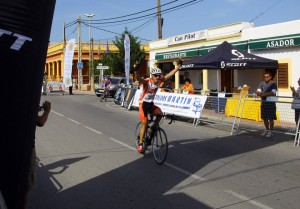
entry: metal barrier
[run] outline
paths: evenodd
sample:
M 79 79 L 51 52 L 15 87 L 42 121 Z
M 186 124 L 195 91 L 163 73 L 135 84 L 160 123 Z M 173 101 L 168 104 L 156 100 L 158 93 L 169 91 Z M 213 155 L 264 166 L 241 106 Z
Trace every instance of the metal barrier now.
M 235 130 L 236 122 L 236 116 L 238 112 L 238 109 L 240 105 L 240 95 L 234 93 L 214 92 L 210 92 L 212 93 L 205 92 L 205 94 L 208 94 L 206 102 L 200 116 L 201 117 L 195 120 L 194 121 L 194 125 L 199 125 L 197 124 L 204 123 L 212 125 L 210 126 L 219 125 L 217 124 L 222 125 L 229 126 L 230 128 L 231 134 L 233 134 Z
M 199 117 L 193 119 L 193 125 L 196 126 L 201 123 L 208 124 L 212 126 L 217 125 L 223 125 L 230 128 L 231 134 L 238 134 L 241 130 L 254 131 L 261 131 L 265 130 L 264 122 L 261 118 L 261 105 L 265 106 L 266 110 L 264 114 L 271 114 L 273 111 L 277 118 L 274 122 L 274 127 L 272 132 L 277 133 L 286 134 L 294 137 L 294 144 L 300 146 L 300 134 L 299 125 L 300 121 L 298 119 L 298 126 L 295 122 L 295 113 L 291 106 L 294 97 L 269 97 L 268 101 L 263 101 L 255 95 L 247 95 L 241 99 L 241 94 L 218 92 L 211 92 L 195 91 L 196 94 L 207 97 Z M 132 103 L 134 107 L 138 107 L 135 100 L 135 93 L 138 87 L 134 86 L 121 87 L 124 92 L 122 99 L 123 101 L 121 105 L 126 108 L 130 109 Z M 164 89 L 164 92 L 168 92 L 180 95 L 179 90 Z
M 55 93 L 64 94 L 65 90 L 65 85 L 61 82 L 51 81 L 53 82 L 47 82 L 45 86 L 44 88 L 43 86 L 44 92 L 42 92 L 48 96 L 52 93 Z
M 274 127 L 272 132 L 277 133 L 286 134 L 291 136 L 295 136 L 294 144 L 299 146 L 299 125 L 300 124 L 296 125 L 295 118 L 295 114 L 293 109 L 291 109 L 291 104 L 293 100 L 293 97 L 287 97 L 279 96 L 269 97 L 270 99 L 266 100 L 262 100 L 255 95 L 247 95 L 242 99 L 238 108 L 237 115 L 238 118 L 235 129 L 239 132 L 241 130 L 256 131 L 260 131 L 265 130 L 264 122 L 261 118 L 262 115 L 272 115 L 276 114 L 276 120 L 274 120 Z M 264 113 L 261 113 L 261 105 L 265 109 Z
M 115 104 L 118 104 L 126 108 L 130 109 L 136 90 L 136 89 L 140 88 L 137 86 L 126 84 L 121 84 L 123 85 L 119 85 L 117 90 L 114 96 L 114 100 Z

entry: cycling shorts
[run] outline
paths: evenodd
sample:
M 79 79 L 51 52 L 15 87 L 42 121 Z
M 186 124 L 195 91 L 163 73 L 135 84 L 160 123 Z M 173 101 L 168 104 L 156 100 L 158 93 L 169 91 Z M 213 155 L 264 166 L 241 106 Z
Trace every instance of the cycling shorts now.
M 155 106 L 153 102 L 149 103 L 150 102 L 140 102 L 139 105 L 139 111 L 140 117 L 140 121 L 145 121 L 149 120 L 147 118 L 147 112 L 149 112 L 155 115 L 156 114 L 159 112 L 160 108 L 157 106 Z

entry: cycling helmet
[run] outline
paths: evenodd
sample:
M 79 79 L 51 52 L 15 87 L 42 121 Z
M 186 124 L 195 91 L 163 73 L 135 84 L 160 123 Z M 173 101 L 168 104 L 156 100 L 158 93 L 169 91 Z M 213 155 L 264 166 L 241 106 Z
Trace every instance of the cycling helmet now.
M 151 70 L 150 74 L 162 74 L 162 73 L 161 69 L 157 68 L 158 67 L 153 67 Z

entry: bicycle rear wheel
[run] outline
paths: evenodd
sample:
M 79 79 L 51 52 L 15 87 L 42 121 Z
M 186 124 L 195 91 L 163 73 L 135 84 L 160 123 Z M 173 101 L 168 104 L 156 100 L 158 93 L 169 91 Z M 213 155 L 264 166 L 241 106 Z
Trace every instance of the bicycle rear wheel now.
M 152 140 L 152 149 L 154 158 L 157 163 L 161 165 L 162 164 L 164 163 L 167 157 L 168 151 L 168 143 L 167 136 L 165 132 L 162 128 L 158 128 Z

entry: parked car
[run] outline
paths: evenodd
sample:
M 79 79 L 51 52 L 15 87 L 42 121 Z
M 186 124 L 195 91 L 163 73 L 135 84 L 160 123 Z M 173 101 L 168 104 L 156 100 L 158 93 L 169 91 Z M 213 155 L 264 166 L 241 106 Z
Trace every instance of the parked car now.
M 111 83 L 108 93 L 109 98 L 110 97 L 114 97 L 115 94 L 117 90 L 118 86 L 119 85 L 123 83 L 125 83 L 126 78 L 124 77 L 110 77 Z M 104 84 L 98 84 L 97 88 L 95 88 L 95 93 L 97 97 L 99 97 L 103 94 L 104 90 Z M 131 83 L 132 83 L 131 79 L 130 82 Z

